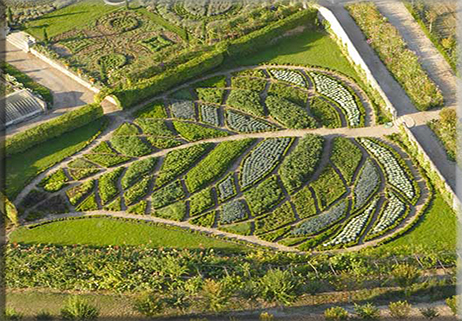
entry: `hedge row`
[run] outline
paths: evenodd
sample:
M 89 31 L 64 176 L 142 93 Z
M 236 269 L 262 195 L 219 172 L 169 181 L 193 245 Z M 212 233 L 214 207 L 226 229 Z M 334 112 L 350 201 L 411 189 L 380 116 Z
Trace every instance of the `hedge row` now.
M 113 95 L 123 108 L 129 108 L 174 86 L 191 79 L 221 65 L 226 57 L 240 57 L 257 51 L 271 43 L 283 33 L 300 25 L 311 26 L 315 25 L 317 11 L 314 9 L 310 10 L 302 10 L 290 16 L 283 20 L 278 21 L 238 39 L 228 42 L 224 42 L 220 43 L 212 50 L 205 52 L 201 55 L 151 78 L 142 81 L 129 88 L 120 88 L 113 90 L 106 89 L 105 94 Z
M 94 120 L 103 116 L 103 110 L 101 106 L 97 104 L 90 104 L 68 113 L 34 127 L 26 130 L 15 135 L 5 140 L 6 154 L 7 157 L 24 151 L 34 146 L 44 142 L 52 138 L 57 137 L 65 133 L 85 125 Z

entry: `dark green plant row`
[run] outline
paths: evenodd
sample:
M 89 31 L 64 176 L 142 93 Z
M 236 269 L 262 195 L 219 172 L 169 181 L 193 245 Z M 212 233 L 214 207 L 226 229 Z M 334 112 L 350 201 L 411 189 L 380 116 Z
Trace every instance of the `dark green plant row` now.
M 103 110 L 101 106 L 97 104 L 90 104 L 76 110 L 68 112 L 65 114 L 49 121 L 28 129 L 13 136 L 5 140 L 6 155 L 7 157 L 24 151 L 30 148 L 46 141 L 52 138 L 57 137 L 65 133 L 85 125 L 103 116 Z

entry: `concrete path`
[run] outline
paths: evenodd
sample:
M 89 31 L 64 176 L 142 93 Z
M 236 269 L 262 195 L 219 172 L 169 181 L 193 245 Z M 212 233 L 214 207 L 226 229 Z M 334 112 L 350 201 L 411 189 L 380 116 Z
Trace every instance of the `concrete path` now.
M 45 114 L 14 126 L 8 127 L 7 132 L 7 136 L 37 125 L 78 107 L 93 102 L 94 92 L 86 88 L 46 63 L 33 55 L 25 52 L 5 40 L 5 47 L 0 53 L 0 58 L 12 65 L 30 77 L 36 82 L 45 86 L 50 89 L 53 95 L 54 102 L 53 109 Z
M 342 25 L 348 35 L 370 69 L 390 101 L 394 105 L 398 112 L 398 116 L 407 115 L 411 117 L 418 112 L 413 104 L 402 88 L 389 72 L 372 48 L 368 45 L 362 32 L 344 7 L 344 1 L 337 2 L 322 0 L 319 3 L 330 9 Z M 460 172 L 455 163 L 449 160 L 443 147 L 429 127 L 425 125 L 425 120 L 431 120 L 435 113 L 428 114 L 428 118 L 424 113 L 419 115 L 419 121 L 420 125 L 414 126 L 411 130 L 423 148 L 446 179 L 453 190 L 455 191 L 456 179 L 456 173 Z M 451 84 L 445 85 L 445 90 L 451 98 Z M 426 44 L 433 46 L 431 42 Z M 443 60 L 441 55 L 439 59 Z

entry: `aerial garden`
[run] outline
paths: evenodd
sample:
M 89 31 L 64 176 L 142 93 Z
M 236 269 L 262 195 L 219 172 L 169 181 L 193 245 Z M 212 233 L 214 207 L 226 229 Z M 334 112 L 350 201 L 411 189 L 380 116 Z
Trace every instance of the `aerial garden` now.
M 380 103 L 322 27 L 309 27 L 279 40 L 278 56 L 271 56 L 271 45 L 239 61 L 232 53 L 239 46 L 232 42 L 252 35 L 264 26 L 300 13 L 300 5 L 269 4 L 265 7 L 225 1 L 187 1 L 154 5 L 144 1 L 112 8 L 93 2 L 92 18 L 74 28 L 55 29 L 62 17 L 57 10 L 23 26 L 39 40 L 40 49 L 118 98 L 124 110 L 114 115 L 99 116 L 97 104 L 87 107 L 100 122 L 100 131 L 61 156 L 51 150 L 48 163 L 18 183 L 13 172 L 7 175 L 7 195 L 17 208 L 17 224 L 8 230 L 6 283 L 12 299 L 9 306 L 29 316 L 39 313 L 66 316 L 63 301 L 69 307 L 88 294 L 99 294 L 90 298 L 104 316 L 156 317 L 252 310 L 278 306 L 316 306 L 323 309 L 334 304 L 399 299 L 419 302 L 420 298 L 411 294 L 424 293 L 439 301 L 454 295 L 453 278 L 433 278 L 431 271 L 441 266 L 450 270 L 454 268 L 455 217 L 415 159 L 408 154 L 400 134 L 385 135 L 377 130 L 384 118 Z M 184 72 L 178 67 L 200 58 L 206 48 L 218 50 L 225 41 L 228 45 L 224 61 L 210 72 L 195 72 L 179 84 L 165 88 L 160 82 L 174 82 L 169 73 Z M 433 250 L 423 235 L 435 226 L 433 220 L 442 207 L 448 214 L 435 233 L 440 246 Z M 47 142 L 28 142 L 24 148 L 20 139 L 10 142 L 11 158 L 26 154 Z M 20 308 L 20 300 L 32 297 L 47 304 Z M 416 281 L 426 270 L 429 276 L 422 284 L 399 282 L 404 276 Z M 53 300 L 33 291 L 37 288 L 57 292 Z M 74 4 L 61 9 L 79 16 Z M 56 131 L 53 139 L 59 139 L 63 133 Z M 389 265 L 390 251 L 395 260 Z M 121 312 L 116 306 L 129 307 Z M 404 237 L 410 241 L 398 245 Z

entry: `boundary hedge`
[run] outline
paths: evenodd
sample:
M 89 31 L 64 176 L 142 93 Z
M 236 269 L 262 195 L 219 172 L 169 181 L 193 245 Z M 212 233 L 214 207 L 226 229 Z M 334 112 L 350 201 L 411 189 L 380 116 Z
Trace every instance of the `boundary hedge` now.
M 78 109 L 67 113 L 49 121 L 26 130 L 6 139 L 5 143 L 6 157 L 25 151 L 30 148 L 46 141 L 83 126 L 103 116 L 103 108 L 98 104 L 89 104 Z

